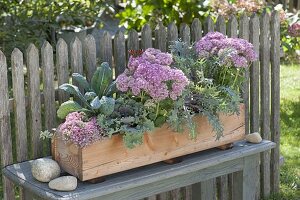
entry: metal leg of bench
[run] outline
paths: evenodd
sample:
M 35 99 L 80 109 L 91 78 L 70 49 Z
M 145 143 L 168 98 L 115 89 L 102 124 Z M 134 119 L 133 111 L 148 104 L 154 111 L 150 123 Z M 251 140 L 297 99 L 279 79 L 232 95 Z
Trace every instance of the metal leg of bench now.
M 241 171 L 233 173 L 233 190 L 232 199 L 235 200 L 255 200 L 259 199 L 259 193 L 260 189 L 259 180 L 259 162 L 260 156 L 261 155 L 258 154 L 250 156 L 244 158 L 244 167 L 243 171 Z

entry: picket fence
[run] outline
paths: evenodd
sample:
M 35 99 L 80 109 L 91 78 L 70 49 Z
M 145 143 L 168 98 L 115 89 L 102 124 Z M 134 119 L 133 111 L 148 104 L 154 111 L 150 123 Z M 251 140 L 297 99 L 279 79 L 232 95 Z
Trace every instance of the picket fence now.
M 208 16 L 204 22 L 194 18 L 192 25 L 181 24 L 179 28 L 172 22 L 166 27 L 161 23 L 152 31 L 149 25 L 145 25 L 140 34 L 134 30 L 129 30 L 127 38 L 122 32 L 118 32 L 113 39 L 108 32 L 104 33 L 100 41 L 100 56 L 96 55 L 96 46 L 94 36 L 88 35 L 82 44 L 76 37 L 69 46 L 61 38 L 54 48 L 47 41 L 43 44 L 40 50 L 31 43 L 24 54 L 16 47 L 11 54 L 11 66 L 7 65 L 6 56 L 0 51 L 0 122 L 1 144 L 1 163 L 3 167 L 13 163 L 50 155 L 49 143 L 40 141 L 39 135 L 41 130 L 55 128 L 59 122 L 56 116 L 56 111 L 58 104 L 66 100 L 68 96 L 57 90 L 58 85 L 69 82 L 71 72 L 77 72 L 85 75 L 89 81 L 98 64 L 98 60 L 109 62 L 116 75 L 122 73 L 128 60 L 128 50 L 153 47 L 166 51 L 170 42 L 180 38 L 189 44 L 196 41 L 209 31 L 219 31 L 231 37 L 239 37 L 250 41 L 259 55 L 259 61 L 255 62 L 245 74 L 247 80 L 244 86 L 244 100 L 246 107 L 246 134 L 258 131 L 262 133 L 262 137 L 273 141 L 277 143 L 277 147 L 270 152 L 263 153 L 261 157 L 260 184 L 261 190 L 257 197 L 267 196 L 271 193 L 279 191 L 279 153 L 280 131 L 279 123 L 280 101 L 279 91 L 280 55 L 280 26 L 279 15 L 275 10 L 272 14 L 264 13 L 260 16 L 254 14 L 250 17 L 243 15 L 238 18 L 232 15 L 227 23 L 222 16 L 218 17 L 216 23 Z M 233 173 L 190 186 L 147 198 L 148 200 L 161 199 L 190 199 L 192 194 L 192 188 L 208 194 L 210 199 L 230 199 L 235 191 L 232 186 L 233 180 Z M 15 188 L 10 181 L 2 177 L 4 199 L 9 200 L 15 199 Z M 9 78 L 12 78 L 12 93 L 8 83 Z M 8 77 L 8 72 L 9 66 L 12 70 L 12 77 Z

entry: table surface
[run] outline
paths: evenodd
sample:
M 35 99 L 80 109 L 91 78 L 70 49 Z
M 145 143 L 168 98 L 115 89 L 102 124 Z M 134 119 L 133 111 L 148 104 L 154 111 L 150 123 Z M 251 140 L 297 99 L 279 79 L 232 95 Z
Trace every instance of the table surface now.
M 8 166 L 3 169 L 4 175 L 18 185 L 34 194 L 46 199 L 87 199 L 100 197 L 141 186 L 158 183 L 172 177 L 183 175 L 203 169 L 218 165 L 218 164 L 230 161 L 252 155 L 274 148 L 276 144 L 268 140 L 264 140 L 258 144 L 252 144 L 244 141 L 236 142 L 232 149 L 226 150 L 212 149 L 184 156 L 182 162 L 170 165 L 162 162 L 115 174 L 105 177 L 105 181 L 100 183 L 91 183 L 78 181 L 78 185 L 77 189 L 71 192 L 61 192 L 49 189 L 48 184 L 39 182 L 34 179 L 31 173 L 31 161 L 24 162 Z

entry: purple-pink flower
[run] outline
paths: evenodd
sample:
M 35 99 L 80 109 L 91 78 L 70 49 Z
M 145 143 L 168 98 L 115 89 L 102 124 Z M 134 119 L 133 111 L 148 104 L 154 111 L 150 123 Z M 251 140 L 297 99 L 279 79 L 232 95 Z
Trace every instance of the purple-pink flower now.
M 217 32 L 210 32 L 206 35 L 195 44 L 196 51 L 200 58 L 207 58 L 213 56 L 219 56 L 221 62 L 219 63 L 226 65 L 231 65 L 237 67 L 247 67 L 249 64 L 257 59 L 257 54 L 255 53 L 253 45 L 247 41 L 243 39 L 237 38 L 229 38 L 221 33 Z
M 84 120 L 86 117 L 84 113 L 74 112 L 67 114 L 66 121 L 59 126 L 58 131 L 61 135 L 65 141 L 70 141 L 82 148 L 95 142 L 96 141 L 100 140 L 103 136 L 104 130 L 97 124 L 96 117 L 93 117 L 86 121 Z
M 127 69 L 122 74 L 117 77 L 117 89 L 123 92 L 131 91 L 133 95 L 137 96 L 144 92 L 156 101 L 160 101 L 167 98 L 171 98 L 175 100 L 181 95 L 184 89 L 189 83 L 188 79 L 181 70 L 171 68 L 170 66 L 172 62 L 172 55 L 168 53 L 164 53 L 157 49 L 152 48 L 148 48 L 141 56 L 135 57 L 130 57 Z
M 295 22 L 297 23 L 293 23 L 290 27 L 289 25 L 288 31 L 289 35 L 293 37 L 300 37 L 300 24 L 299 22 Z

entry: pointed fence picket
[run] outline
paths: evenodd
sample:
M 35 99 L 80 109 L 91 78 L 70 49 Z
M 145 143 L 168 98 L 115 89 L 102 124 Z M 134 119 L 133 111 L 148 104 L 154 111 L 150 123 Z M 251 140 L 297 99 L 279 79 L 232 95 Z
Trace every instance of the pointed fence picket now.
M 191 25 L 183 24 L 178 27 L 174 22 L 165 26 L 160 22 L 153 31 L 147 23 L 142 29 L 141 34 L 134 30 L 129 31 L 127 39 L 121 31 L 112 38 L 108 32 L 104 32 L 100 40 L 100 54 L 98 59 L 96 53 L 96 43 L 94 37 L 89 34 L 83 42 L 76 38 L 70 43 L 69 49 L 64 39 L 59 39 L 54 56 L 53 47 L 46 41 L 39 51 L 33 44 L 29 45 L 25 55 L 25 63 L 23 59 L 23 53 L 17 49 L 13 50 L 11 66 L 7 65 L 5 55 L 0 50 L 0 119 L 1 147 L 1 162 L 3 166 L 33 158 L 50 155 L 49 144 L 41 142 L 39 138 L 39 132 L 44 129 L 51 129 L 56 127 L 58 123 L 56 116 L 57 105 L 69 97 L 57 89 L 58 85 L 69 82 L 71 72 L 83 73 L 89 81 L 99 62 L 109 62 L 116 76 L 124 71 L 128 58 L 128 49 L 145 49 L 153 46 L 164 51 L 169 51 L 169 44 L 179 38 L 186 43 L 193 43 L 201 38 L 206 33 L 214 30 L 225 33 L 229 36 L 243 38 L 250 41 L 259 55 L 259 61 L 253 63 L 249 70 L 245 72 L 246 81 L 243 86 L 243 96 L 246 109 L 246 134 L 256 131 L 260 131 L 264 139 L 270 139 L 278 144 L 277 148 L 269 152 L 263 153 L 261 157 L 261 180 L 260 185 L 261 191 L 255 198 L 268 196 L 272 192 L 277 192 L 279 188 L 279 144 L 280 140 L 279 113 L 279 101 L 280 35 L 280 27 L 279 14 L 274 11 L 271 16 L 265 12 L 260 16 L 254 14 L 250 17 L 242 15 L 238 18 L 232 15 L 227 22 L 221 15 L 217 19 L 215 24 L 210 16 L 202 22 L 198 19 L 194 19 Z M 226 200 L 239 198 L 235 191 L 240 188 L 239 177 L 242 175 L 238 172 L 199 183 L 149 197 L 148 200 L 165 199 L 213 199 Z M 15 199 L 13 186 L 4 176 L 2 180 L 5 200 Z M 13 151 L 12 144 L 16 144 L 16 160 L 13 159 Z M 13 81 L 12 91 L 8 85 L 9 75 Z M 12 75 L 7 72 L 8 67 L 12 68 Z M 14 128 L 14 138 L 11 133 L 11 126 Z M 42 149 L 48 149 L 43 154 Z M 11 114 L 15 117 L 12 121 Z

